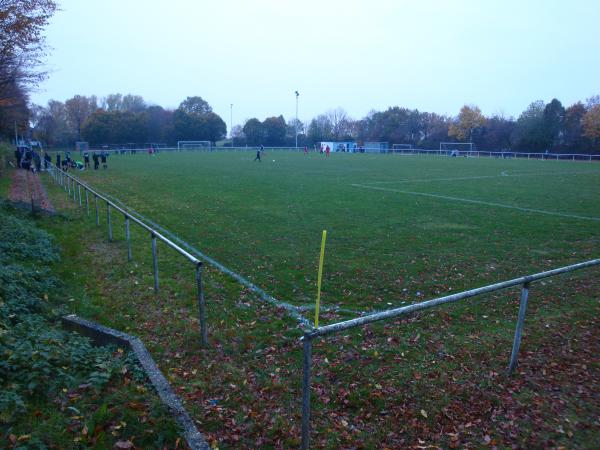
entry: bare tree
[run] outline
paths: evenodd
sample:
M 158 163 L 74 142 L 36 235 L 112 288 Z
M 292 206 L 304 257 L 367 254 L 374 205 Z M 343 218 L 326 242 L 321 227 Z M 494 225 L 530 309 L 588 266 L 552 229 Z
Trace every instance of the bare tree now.
M 332 134 L 335 140 L 339 140 L 345 135 L 349 134 L 350 127 L 349 126 L 351 120 L 346 112 L 343 108 L 339 107 L 332 110 L 329 110 L 326 114 L 331 124 L 332 128 Z
M 76 132 L 78 140 L 81 140 L 81 129 L 84 122 L 97 108 L 97 100 L 95 96 L 86 97 L 84 96 L 77 95 L 65 102 L 67 117 L 70 128 Z
M 119 92 L 115 94 L 110 94 L 105 97 L 101 98 L 101 108 L 107 111 L 118 111 L 122 109 L 122 102 L 123 96 Z

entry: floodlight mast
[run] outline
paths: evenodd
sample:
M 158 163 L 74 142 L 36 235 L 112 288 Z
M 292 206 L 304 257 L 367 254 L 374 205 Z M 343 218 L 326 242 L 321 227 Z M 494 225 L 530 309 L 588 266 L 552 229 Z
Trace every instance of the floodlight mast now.
M 299 93 L 296 89 L 295 93 L 296 97 L 296 112 L 295 131 L 295 146 L 297 150 L 298 148 L 298 101 Z
M 232 122 L 232 118 L 233 104 L 230 104 L 230 131 L 231 145 L 233 148 L 233 133 Z

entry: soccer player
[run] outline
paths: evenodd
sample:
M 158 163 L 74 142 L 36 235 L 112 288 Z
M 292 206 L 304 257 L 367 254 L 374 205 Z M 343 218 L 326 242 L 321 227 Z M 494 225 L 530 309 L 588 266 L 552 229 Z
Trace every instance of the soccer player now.
M 94 162 L 94 170 L 98 170 L 99 166 L 99 157 L 97 153 L 98 152 L 94 152 L 92 157 Z
M 304 154 L 307 155 L 308 155 L 308 148 L 305 144 L 304 149 Z
M 87 169 L 91 168 L 90 167 L 89 153 L 86 150 L 83 154 L 84 158 L 84 167 Z
M 101 161 L 103 165 L 103 169 L 107 169 L 107 152 L 103 151 L 102 150 L 101 157 Z
M 328 144 L 325 149 L 326 158 L 327 157 L 329 157 L 330 153 L 330 148 Z
M 51 157 L 49 153 L 45 151 L 44 156 L 44 166 L 45 170 L 48 170 L 50 167 L 51 161 Z
M 41 158 L 38 152 L 32 151 L 32 156 L 33 164 L 35 168 L 35 172 L 38 172 L 38 174 L 41 170 Z
M 256 156 L 254 160 L 255 161 L 259 160 L 257 161 L 261 162 L 261 153 L 264 149 L 264 147 L 262 144 L 259 149 L 257 151 Z

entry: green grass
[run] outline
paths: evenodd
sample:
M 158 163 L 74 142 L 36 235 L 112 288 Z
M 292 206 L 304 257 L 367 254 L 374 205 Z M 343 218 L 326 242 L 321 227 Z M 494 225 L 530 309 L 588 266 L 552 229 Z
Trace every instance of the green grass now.
M 252 163 L 253 153 L 183 153 L 110 157 L 108 170 L 76 172 L 93 186 L 111 194 L 233 270 L 239 272 L 276 297 L 298 305 L 313 305 L 316 288 L 316 270 L 322 228 L 328 231 L 322 302 L 356 311 L 382 309 L 597 257 L 600 234 L 599 221 L 514 209 L 524 208 L 577 216 L 600 218 L 600 166 L 584 163 L 374 155 L 333 155 L 329 159 L 286 153 L 266 154 L 262 163 Z M 396 321 L 359 329 L 315 343 L 314 421 L 314 447 L 398 447 L 421 444 L 482 446 L 488 438 L 502 446 L 562 445 L 586 448 L 597 439 L 598 400 L 583 400 L 598 377 L 598 365 L 590 354 L 597 350 L 598 278 L 592 270 L 533 284 L 518 376 L 510 379 L 502 375 L 507 363 L 518 305 L 518 291 L 509 290 Z M 159 242 L 160 293 L 153 294 L 149 235 L 132 227 L 134 262 L 126 263 L 122 217 L 113 214 L 114 244 L 106 243 L 105 206 L 100 207 L 102 228 L 76 209 L 53 183 L 47 183 L 49 194 L 65 216 L 47 220 L 46 226 L 59 236 L 65 256 L 58 270 L 79 289 L 71 308 L 91 318 L 142 337 L 210 440 L 223 448 L 296 446 L 299 433 L 300 344 L 298 327 L 284 312 L 263 303 L 236 282 L 208 267 L 205 274 L 210 348 L 199 347 L 193 267 Z M 415 192 L 514 206 L 509 208 L 428 197 Z M 352 312 L 325 312 L 321 325 L 356 315 Z M 384 187 L 389 190 L 364 189 L 352 184 Z M 578 366 L 579 358 L 590 360 L 585 369 Z M 533 424 L 520 430 L 519 421 Z M 558 419 L 564 432 L 556 433 Z M 552 408 L 562 408 L 558 418 Z
M 115 347 L 93 347 L 88 339 L 62 329 L 59 318 L 64 313 L 73 293 L 69 286 L 61 283 L 48 268 L 49 264 L 60 265 L 60 251 L 52 237 L 39 229 L 30 215 L 11 209 L 0 196 L 0 356 L 0 448 L 113 448 L 118 441 L 130 441 L 143 448 L 176 447 L 180 439 L 180 430 L 152 389 L 135 356 Z
M 425 296 L 468 288 L 597 256 L 600 234 L 599 221 L 583 220 L 393 192 L 367 189 L 351 186 L 357 184 L 456 197 L 574 215 L 600 217 L 600 165 L 542 161 L 527 161 L 454 158 L 434 158 L 339 154 L 328 159 L 285 153 L 265 154 L 263 164 L 253 163 L 251 153 L 199 154 L 190 153 L 162 154 L 153 159 L 141 155 L 112 157 L 109 171 L 90 171 L 80 174 L 85 180 L 116 197 L 227 266 L 255 282 L 277 298 L 297 304 L 312 304 L 315 295 L 316 267 L 322 229 L 329 230 L 323 284 L 323 303 L 361 310 L 380 309 Z M 407 181 L 492 176 L 496 177 L 453 181 Z

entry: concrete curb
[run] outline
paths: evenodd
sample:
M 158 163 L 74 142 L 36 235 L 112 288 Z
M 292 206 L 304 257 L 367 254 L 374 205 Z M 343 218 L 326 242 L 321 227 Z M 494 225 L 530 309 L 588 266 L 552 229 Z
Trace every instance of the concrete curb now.
M 64 328 L 78 333 L 88 337 L 97 345 L 104 345 L 113 344 L 128 348 L 135 353 L 161 400 L 169 409 L 184 431 L 183 435 L 189 447 L 193 450 L 210 450 L 210 446 L 206 442 L 203 435 L 198 431 L 193 421 L 172 389 L 170 385 L 158 368 L 152 357 L 140 339 L 127 334 L 95 323 L 81 318 L 74 314 L 61 317 Z

